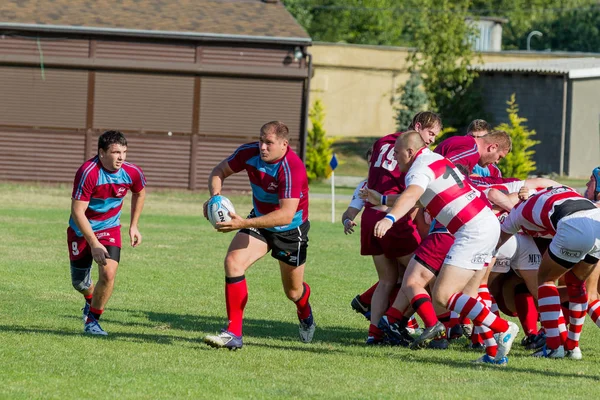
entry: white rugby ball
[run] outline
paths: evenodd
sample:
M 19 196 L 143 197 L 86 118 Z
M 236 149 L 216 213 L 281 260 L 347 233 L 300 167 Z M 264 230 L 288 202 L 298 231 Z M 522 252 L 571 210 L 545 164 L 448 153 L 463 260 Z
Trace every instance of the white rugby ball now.
M 216 228 L 216 224 L 220 222 L 226 222 L 232 220 L 229 214 L 230 212 L 235 213 L 235 210 L 232 203 L 229 199 L 224 196 L 216 195 L 211 198 L 207 206 L 207 215 L 209 220 L 212 225 Z

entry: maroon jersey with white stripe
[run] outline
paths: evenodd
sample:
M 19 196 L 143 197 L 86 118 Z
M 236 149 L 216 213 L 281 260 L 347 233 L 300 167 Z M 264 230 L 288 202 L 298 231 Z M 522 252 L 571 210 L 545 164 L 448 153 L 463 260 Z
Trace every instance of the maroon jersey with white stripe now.
M 416 155 L 413 164 L 406 175 L 406 186 L 417 185 L 423 188 L 426 192 L 421 196 L 420 201 L 432 217 L 444 225 L 450 233 L 454 233 L 482 212 L 486 207 L 486 203 L 480 198 L 481 193 L 472 186 L 463 176 L 452 162 L 446 158 L 423 147 Z
M 477 144 L 474 138 L 470 136 L 454 136 L 442 141 L 435 149 L 435 153 L 439 154 L 450 160 L 455 165 L 460 164 L 465 166 L 471 172 L 480 159 L 480 156 Z
M 394 148 L 396 140 L 403 132 L 397 132 L 385 136 L 376 141 L 373 148 L 368 176 L 367 187 L 371 189 L 375 190 L 383 195 L 397 194 L 402 193 L 405 189 L 404 178 L 405 174 L 400 172 L 397 167 L 397 161 L 394 155 Z M 371 206 L 368 202 L 365 206 L 370 207 Z
M 574 189 L 564 186 L 558 187 L 550 187 L 542 190 L 536 193 L 523 202 L 517 204 L 501 224 L 502 231 L 510 234 L 514 234 L 521 230 L 528 235 L 536 237 L 553 237 L 556 233 L 556 228 L 559 220 L 564 217 L 578 211 L 596 208 L 594 204 L 577 193 Z

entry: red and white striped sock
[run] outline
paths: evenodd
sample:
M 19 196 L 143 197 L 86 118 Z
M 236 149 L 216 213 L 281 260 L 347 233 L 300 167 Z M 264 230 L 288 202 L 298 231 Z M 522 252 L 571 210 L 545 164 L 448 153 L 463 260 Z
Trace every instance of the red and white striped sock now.
M 600 300 L 596 300 L 588 304 L 588 314 L 594 323 L 599 327 L 600 327 Z
M 418 322 L 414 316 L 411 316 L 407 324 L 407 328 L 418 329 L 419 327 L 419 326 Z
M 565 275 L 565 281 L 567 288 L 569 299 L 569 309 L 570 315 L 569 320 L 568 337 L 565 344 L 565 350 L 573 350 L 574 348 L 579 346 L 579 341 L 587 310 L 588 305 L 587 302 L 588 298 L 584 281 L 575 276 L 572 271 L 568 271 Z
M 546 344 L 549 349 L 556 349 L 563 344 L 561 337 L 561 331 L 566 333 L 566 328 L 564 324 L 564 318 L 562 315 L 560 303 L 560 297 L 557 287 L 553 284 L 545 284 L 538 287 L 538 304 L 540 315 L 540 321 L 546 333 Z
M 486 354 L 491 357 L 495 357 L 497 352 L 497 343 L 493 335 L 494 334 L 490 329 L 478 322 L 477 321 L 475 326 L 479 327 L 478 332 L 479 337 L 478 340 L 484 344 L 486 350 Z M 489 292 L 487 285 L 481 284 L 478 290 L 478 299 L 484 306 L 489 308 L 493 313 L 492 307 L 495 306 L 497 311 L 497 306 L 493 298 Z M 498 315 L 496 311 L 495 315 Z
M 488 327 L 495 332 L 505 332 L 508 328 L 508 322 L 505 320 L 493 314 L 489 309 L 475 299 L 461 292 L 454 294 L 451 296 L 446 308 L 460 314 L 461 316 L 470 318 L 475 323 L 480 323 Z

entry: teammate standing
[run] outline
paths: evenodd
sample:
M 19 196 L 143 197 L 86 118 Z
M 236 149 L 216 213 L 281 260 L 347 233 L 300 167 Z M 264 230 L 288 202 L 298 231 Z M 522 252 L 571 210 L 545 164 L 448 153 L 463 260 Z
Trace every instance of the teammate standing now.
M 120 257 L 121 244 L 120 219 L 123 200 L 128 191 L 132 190 L 131 215 L 129 233 L 131 246 L 136 247 L 142 243 L 142 236 L 138 229 L 138 222 L 144 205 L 146 180 L 141 169 L 133 164 L 126 162 L 127 140 L 120 131 L 106 131 L 99 138 L 97 155 L 83 164 L 77 171 L 73 187 L 71 207 L 71 216 L 67 233 L 73 287 L 83 295 L 86 301 L 83 311 L 85 333 L 96 335 L 107 335 L 98 322 L 112 293 Z M 91 276 L 92 261 L 96 261 L 99 267 L 99 279 L 94 287 Z

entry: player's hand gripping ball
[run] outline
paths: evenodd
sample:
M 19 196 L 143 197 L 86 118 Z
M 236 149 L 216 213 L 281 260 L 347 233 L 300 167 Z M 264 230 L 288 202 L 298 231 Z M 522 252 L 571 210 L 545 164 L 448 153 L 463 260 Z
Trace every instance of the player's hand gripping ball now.
M 231 220 L 230 212 L 235 213 L 234 207 L 232 203 L 229 199 L 224 196 L 216 195 L 211 198 L 208 203 L 207 208 L 207 213 L 208 219 L 212 225 L 216 228 L 216 224 L 220 222 L 226 222 Z

